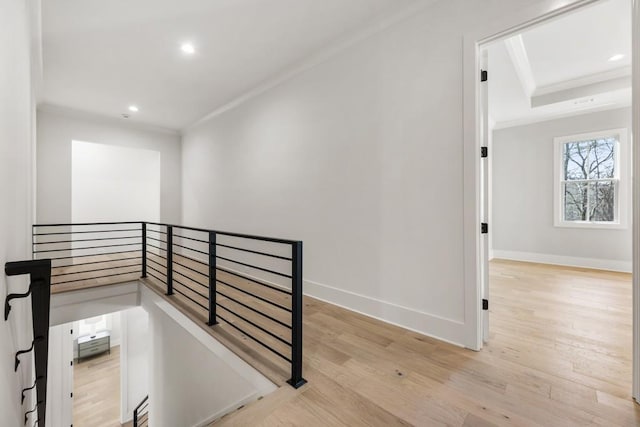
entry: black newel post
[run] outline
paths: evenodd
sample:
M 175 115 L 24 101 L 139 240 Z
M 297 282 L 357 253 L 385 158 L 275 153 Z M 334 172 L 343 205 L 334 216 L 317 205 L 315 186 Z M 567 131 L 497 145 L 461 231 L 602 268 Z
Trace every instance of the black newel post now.
M 303 306 L 303 298 L 302 283 L 303 279 L 302 262 L 302 241 L 292 243 L 292 334 L 291 377 L 287 382 L 294 387 L 298 388 L 307 382 L 302 376 L 302 361 L 303 339 L 302 330 L 303 320 L 302 316 Z

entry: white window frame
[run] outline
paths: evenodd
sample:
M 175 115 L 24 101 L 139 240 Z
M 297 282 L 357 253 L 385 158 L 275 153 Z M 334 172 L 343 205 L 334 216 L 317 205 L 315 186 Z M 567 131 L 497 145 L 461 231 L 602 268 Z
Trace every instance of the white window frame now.
M 628 130 L 624 128 L 570 135 L 554 138 L 554 227 L 581 228 L 624 229 L 628 228 L 630 212 L 630 163 L 631 157 Z M 618 181 L 616 198 L 617 202 L 614 221 L 610 222 L 586 221 L 565 221 L 564 216 L 564 199 L 565 195 L 563 189 L 564 175 L 563 166 L 564 144 L 571 142 L 576 142 L 606 137 L 616 137 L 618 142 L 615 150 L 616 172 L 614 179 Z

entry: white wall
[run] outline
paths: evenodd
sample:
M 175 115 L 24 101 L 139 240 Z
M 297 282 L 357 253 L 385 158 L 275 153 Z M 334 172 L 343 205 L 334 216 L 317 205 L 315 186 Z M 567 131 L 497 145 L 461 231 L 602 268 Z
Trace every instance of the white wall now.
M 20 0 L 3 0 L 0 4 L 0 200 L 0 267 L 4 268 L 5 262 L 30 259 L 30 227 L 32 220 L 32 153 L 34 105 L 31 81 L 32 69 L 30 42 L 30 16 L 37 2 Z M 31 385 L 34 378 L 33 366 L 29 357 L 22 358 L 18 372 L 14 373 L 14 355 L 17 350 L 29 348 L 32 339 L 31 312 L 28 302 L 14 299 L 8 323 L 0 318 L 0 426 L 23 426 L 24 407 L 35 405 L 35 392 L 27 397 L 23 407 L 20 394 L 21 389 Z M 9 278 L 0 273 L 0 301 L 4 301 L 6 294 L 14 292 L 24 292 L 28 286 L 27 277 Z
M 493 251 L 495 257 L 538 262 L 545 262 L 626 271 L 631 272 L 632 248 L 631 226 L 625 229 L 591 229 L 554 227 L 554 137 L 611 129 L 631 128 L 631 108 L 623 108 L 498 130 L 494 130 L 492 155 L 493 178 L 492 196 L 493 222 L 490 227 L 493 237 Z M 631 158 L 620 159 L 630 163 Z
M 141 286 L 141 304 L 149 316 L 150 363 L 149 370 L 149 414 L 150 424 L 155 427 L 202 426 L 223 415 L 275 390 L 276 386 L 230 351 L 171 305 L 144 286 Z
M 191 225 L 302 239 L 305 245 L 305 289 L 307 293 L 440 338 L 474 347 L 477 343 L 470 338 L 474 319 L 466 319 L 463 268 L 463 37 L 510 11 L 541 1 L 530 0 L 477 2 L 459 0 L 439 2 L 403 22 L 358 43 L 281 84 L 186 131 L 183 137 L 183 222 Z
M 48 107 L 39 109 L 37 119 L 38 131 L 37 154 L 37 223 L 72 222 L 72 141 L 81 141 L 135 149 L 151 150 L 160 152 L 160 220 L 175 223 L 180 223 L 181 177 L 180 170 L 181 164 L 180 137 L 177 133 L 136 127 L 121 120 L 101 118 Z
M 136 407 L 149 392 L 149 383 L 148 374 L 150 358 L 149 349 L 150 344 L 148 315 L 144 309 L 137 307 L 120 313 L 122 329 L 121 354 L 121 424 L 133 419 L 133 412 Z
M 91 288 L 70 292 L 58 293 L 51 295 L 51 304 L 50 323 L 52 326 L 125 310 L 139 305 L 138 296 L 138 281 Z
M 142 220 L 156 222 L 160 221 L 160 152 L 153 150 L 124 147 L 80 141 L 72 141 L 72 223 Z

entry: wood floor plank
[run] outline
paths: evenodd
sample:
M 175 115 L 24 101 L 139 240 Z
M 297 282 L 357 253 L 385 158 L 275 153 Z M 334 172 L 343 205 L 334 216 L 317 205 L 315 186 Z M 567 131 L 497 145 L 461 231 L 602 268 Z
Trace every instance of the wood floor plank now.
M 111 353 L 97 356 L 74 363 L 73 425 L 81 427 L 120 427 L 120 347 L 116 346 L 111 349 Z

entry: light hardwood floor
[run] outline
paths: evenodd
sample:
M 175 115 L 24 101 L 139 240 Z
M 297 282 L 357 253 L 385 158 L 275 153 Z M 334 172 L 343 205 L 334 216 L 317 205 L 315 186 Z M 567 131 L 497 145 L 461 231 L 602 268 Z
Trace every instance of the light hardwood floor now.
M 215 425 L 277 426 L 284 425 L 316 426 L 345 425 L 490 426 L 494 425 L 545 426 L 640 426 L 640 408 L 631 401 L 631 294 L 630 275 L 614 273 L 502 261 L 494 261 L 491 266 L 492 341 L 480 352 L 473 352 L 407 331 L 310 298 L 305 298 L 305 376 L 310 383 L 297 391 L 284 386 L 272 394 L 219 420 Z
M 52 269 L 51 291 L 53 294 L 75 290 L 121 283 L 128 281 L 135 281 L 141 276 L 141 251 L 132 251 L 115 255 L 97 255 L 80 257 L 62 261 L 54 261 Z M 57 267 L 62 262 L 68 267 Z
M 491 341 L 481 352 L 472 352 L 305 296 L 304 321 L 304 376 L 310 382 L 296 391 L 284 383 L 288 376 L 287 365 L 222 322 L 214 327 L 206 327 L 206 312 L 183 295 L 165 296 L 163 285 L 151 278 L 143 281 L 148 287 L 172 302 L 195 322 L 281 386 L 277 391 L 218 420 L 214 425 L 271 426 L 291 425 L 308 426 L 404 425 L 433 426 L 441 425 L 464 426 L 516 425 L 529 426 L 640 426 L 640 407 L 631 400 L 631 276 L 626 274 L 494 260 L 491 264 Z M 197 273 L 185 271 L 179 280 L 193 287 L 189 276 L 197 280 Z M 203 297 L 182 289 L 196 301 Z M 238 279 L 233 285 L 249 286 Z
M 74 362 L 74 388 L 73 411 L 73 425 L 77 427 L 120 427 L 120 346 L 111 348 L 111 353 L 85 359 L 80 362 Z

